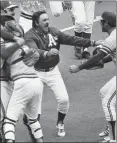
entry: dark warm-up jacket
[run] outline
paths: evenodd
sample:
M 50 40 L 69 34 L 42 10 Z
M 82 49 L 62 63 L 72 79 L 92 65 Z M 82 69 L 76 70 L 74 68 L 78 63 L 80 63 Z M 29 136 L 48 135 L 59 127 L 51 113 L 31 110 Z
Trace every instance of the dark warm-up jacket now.
M 55 48 L 59 50 L 60 48 L 60 44 L 76 46 L 84 47 L 88 47 L 91 46 L 91 40 L 82 38 L 81 37 L 73 36 L 68 35 L 62 32 L 55 28 L 51 27 L 49 27 L 49 30 L 47 35 L 46 36 L 39 30 L 34 29 L 36 28 L 31 28 L 24 36 L 24 37 L 26 44 L 28 47 L 38 49 L 39 53 L 40 53 L 40 57 L 39 61 L 35 64 L 35 69 L 40 70 L 38 69 L 42 69 L 51 68 L 49 67 L 50 63 L 48 62 L 52 62 L 52 61 L 48 61 L 44 59 L 44 54 L 45 52 L 50 50 L 51 48 Z M 56 60 L 56 66 L 59 62 L 59 57 L 54 56 L 56 57 L 52 59 L 54 63 Z M 54 39 L 54 43 L 53 41 Z

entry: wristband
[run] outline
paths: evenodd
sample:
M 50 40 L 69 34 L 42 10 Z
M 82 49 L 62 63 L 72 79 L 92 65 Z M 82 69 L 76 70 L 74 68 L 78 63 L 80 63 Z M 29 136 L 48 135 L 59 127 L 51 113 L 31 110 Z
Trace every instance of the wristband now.
M 29 53 L 26 51 L 29 51 L 29 47 L 27 45 L 23 45 L 21 49 L 22 49 L 22 53 L 23 57 L 26 53 Z

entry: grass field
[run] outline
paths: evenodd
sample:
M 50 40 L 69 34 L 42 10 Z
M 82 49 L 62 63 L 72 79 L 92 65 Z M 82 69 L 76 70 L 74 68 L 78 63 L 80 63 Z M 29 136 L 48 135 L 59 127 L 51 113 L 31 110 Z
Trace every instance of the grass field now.
M 74 48 L 70 46 L 61 46 L 60 53 L 61 60 L 59 64 L 60 70 L 67 88 L 70 99 L 70 107 L 67 117 L 66 115 L 65 125 L 66 135 L 63 139 L 57 136 L 56 126 L 57 114 L 56 110 L 57 104 L 53 93 L 45 86 L 43 97 L 42 110 L 41 123 L 43 128 L 44 136 L 44 141 L 47 142 L 99 142 L 100 138 L 98 137 L 98 133 L 104 129 L 105 123 L 105 119 L 101 104 L 101 100 L 99 95 L 99 91 L 102 86 L 110 79 L 114 76 L 115 72 L 115 68 L 113 64 L 112 63 L 106 64 L 104 69 L 93 71 L 85 71 L 85 70 L 77 74 L 73 74 L 71 75 L 68 71 L 69 66 L 72 64 L 80 64 L 80 61 L 75 58 L 74 55 Z M 56 18 L 52 15 L 50 10 L 48 7 L 47 11 L 50 18 L 50 24 L 53 26 L 57 27 L 58 29 L 62 29 L 73 25 L 72 24 L 71 18 L 68 12 L 63 13 L 60 17 Z M 22 117 L 21 117 L 17 125 L 16 136 L 16 141 L 19 142 L 29 142 L 30 140 L 29 136 L 27 131 L 22 123 Z M 101 15 L 101 13 L 105 10 L 116 11 L 116 2 L 103 2 L 99 4 L 96 4 L 95 17 Z M 108 35 L 103 33 L 102 34 L 99 22 L 94 23 L 92 38 L 96 40 L 103 39 Z M 73 30 L 71 30 L 65 32 L 68 34 L 74 35 Z M 90 48 L 90 51 L 92 51 L 92 48 Z

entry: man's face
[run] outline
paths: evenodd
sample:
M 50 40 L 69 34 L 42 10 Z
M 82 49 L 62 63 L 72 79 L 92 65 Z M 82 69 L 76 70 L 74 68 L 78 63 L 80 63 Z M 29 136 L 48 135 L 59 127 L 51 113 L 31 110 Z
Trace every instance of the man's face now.
M 8 14 L 14 17 L 15 15 L 15 8 L 13 7 L 14 8 L 9 8 L 11 9 L 7 8 L 5 9 L 7 13 Z
M 45 13 L 43 14 L 41 14 L 39 20 L 39 25 L 38 25 L 41 30 L 45 33 L 49 32 L 48 31 L 49 23 L 49 18 L 47 14 Z
M 107 22 L 105 20 L 101 20 L 100 23 L 102 28 L 102 32 L 107 32 Z

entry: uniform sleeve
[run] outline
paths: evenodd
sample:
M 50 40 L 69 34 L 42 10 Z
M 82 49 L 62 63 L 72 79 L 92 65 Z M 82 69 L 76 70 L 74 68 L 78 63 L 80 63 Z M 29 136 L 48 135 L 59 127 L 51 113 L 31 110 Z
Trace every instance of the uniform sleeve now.
M 104 52 L 100 51 L 98 53 L 84 63 L 79 66 L 79 68 L 80 70 L 87 69 L 94 67 L 97 63 L 105 57 L 105 56 Z
M 101 47 L 100 45 L 100 50 L 104 52 L 104 53 L 108 55 L 108 54 L 112 54 L 111 53 L 116 47 L 116 37 L 110 36 L 106 38 L 103 43 Z
M 35 38 L 29 33 L 28 33 L 24 35 L 25 42 L 25 46 L 26 45 L 30 48 L 32 48 L 37 49 L 41 57 L 42 56 L 43 56 L 45 52 L 45 50 L 38 49 L 40 48 L 37 46 L 37 42 Z
M 91 40 L 82 38 L 81 37 L 73 36 L 68 35 L 60 31 L 58 33 L 60 45 L 61 44 L 69 45 L 83 47 L 87 47 L 91 46 Z

